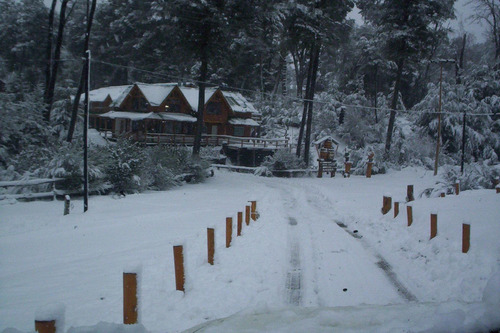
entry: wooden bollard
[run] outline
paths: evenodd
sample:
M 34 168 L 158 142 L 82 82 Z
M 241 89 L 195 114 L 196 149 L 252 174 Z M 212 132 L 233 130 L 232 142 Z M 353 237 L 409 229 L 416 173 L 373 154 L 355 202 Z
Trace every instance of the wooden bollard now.
M 39 333 L 56 333 L 56 322 L 55 320 L 45 321 L 35 320 L 35 331 Z
M 207 260 L 210 265 L 214 265 L 215 244 L 215 233 L 214 228 L 207 228 Z
M 462 237 L 462 253 L 466 253 L 469 251 L 470 247 L 470 224 L 463 224 Z
M 381 210 L 384 215 L 388 213 L 391 209 L 392 205 L 392 198 L 388 196 L 384 196 L 383 199 L 383 205 L 382 210 Z
M 369 162 L 367 163 L 366 178 L 371 178 L 372 172 L 373 162 Z
M 245 213 L 245 222 L 247 226 L 250 224 L 250 208 L 251 208 L 250 206 L 246 206 Z
M 399 202 L 394 202 L 394 218 L 396 218 L 398 216 L 399 212 Z
M 430 224 L 430 239 L 432 239 L 436 237 L 437 235 L 437 214 L 433 213 L 432 215 L 431 213 Z
M 407 224 L 409 228 L 412 225 L 413 219 L 412 206 L 408 205 L 407 208 L 407 220 L 408 224 Z
M 257 201 L 250 201 L 251 205 L 251 219 L 255 221 L 257 220 Z
M 454 187 L 455 189 L 455 194 L 458 195 L 459 195 L 460 191 L 460 183 L 458 182 L 456 182 Z
M 323 165 L 321 161 L 319 161 L 318 171 L 317 176 L 317 178 L 322 178 L 323 172 Z
M 500 186 L 497 186 L 496 189 L 496 193 L 499 194 L 500 192 Z
M 407 188 L 407 196 L 406 198 L 407 202 L 410 202 L 415 200 L 414 195 L 414 189 L 413 185 L 408 185 Z
M 178 245 L 173 247 L 174 260 L 175 270 L 176 290 L 185 292 L 185 290 L 184 286 L 185 280 L 184 266 L 183 247 L 182 245 Z
M 440 195 L 441 198 L 443 198 L 447 195 L 443 192 L 441 192 Z
M 70 212 L 70 197 L 69 195 L 65 195 L 64 202 L 64 211 L 63 215 L 68 215 Z
M 350 176 L 350 172 L 352 164 L 351 162 L 346 162 L 345 165 L 345 170 L 344 177 L 348 177 Z
M 133 324 L 137 324 L 138 318 L 137 305 L 138 307 L 137 292 L 137 273 L 123 273 L 123 321 L 125 325 Z
M 237 215 L 237 236 L 241 236 L 242 227 L 243 217 L 243 212 L 238 212 Z
M 232 219 L 231 217 L 227 217 L 226 220 L 226 248 L 229 248 L 231 244 L 232 238 Z

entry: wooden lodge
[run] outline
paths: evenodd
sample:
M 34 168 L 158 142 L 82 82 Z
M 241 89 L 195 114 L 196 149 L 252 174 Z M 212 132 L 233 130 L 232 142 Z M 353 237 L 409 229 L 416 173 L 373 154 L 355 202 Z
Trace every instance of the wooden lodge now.
M 198 102 L 198 88 L 194 86 L 184 86 L 172 83 L 162 83 L 154 84 L 136 83 L 131 85 L 104 87 L 90 91 L 90 126 L 114 138 L 121 137 L 128 137 L 139 141 L 155 143 L 182 143 L 187 145 L 192 144 L 196 128 L 197 114 L 199 109 Z M 259 122 L 261 115 L 240 93 L 232 92 L 225 92 L 217 88 L 206 88 L 205 95 L 203 133 L 209 136 L 258 137 L 260 126 Z

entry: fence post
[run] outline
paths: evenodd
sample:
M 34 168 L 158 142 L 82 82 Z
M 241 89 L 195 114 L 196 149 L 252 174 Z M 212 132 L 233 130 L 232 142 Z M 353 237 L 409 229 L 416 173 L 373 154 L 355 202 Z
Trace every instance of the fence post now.
M 396 218 L 398 216 L 399 212 L 399 202 L 396 202 L 395 200 L 394 205 L 394 218 Z
M 406 198 L 407 202 L 410 202 L 415 200 L 414 195 L 414 189 L 413 185 L 408 185 L 407 188 L 407 196 Z
M 232 217 L 227 217 L 226 220 L 226 248 L 229 248 L 231 244 L 232 238 Z
M 431 214 L 430 223 L 431 221 L 430 225 L 431 229 L 430 234 L 430 239 L 432 239 L 436 237 L 437 235 L 437 215 L 436 213 L 433 213 Z
M 381 210 L 384 215 L 388 213 L 391 209 L 392 203 L 392 198 L 388 196 L 383 196 L 383 205 L 382 210 Z
M 184 284 L 185 280 L 184 270 L 183 245 L 173 246 L 174 260 L 175 270 L 176 290 L 185 292 Z
M 56 333 L 56 321 L 54 320 L 47 321 L 35 320 L 35 331 L 39 333 Z
M 497 185 L 496 188 L 496 193 L 499 194 L 500 192 L 500 185 Z
M 246 206 L 245 213 L 245 222 L 247 226 L 249 225 L 250 221 L 250 206 Z
M 215 242 L 215 235 L 214 228 L 207 228 L 207 260 L 210 265 L 214 265 Z
M 367 163 L 366 178 L 371 178 L 373 163 L 374 162 L 369 162 Z
M 64 211 L 63 215 L 68 215 L 70 212 L 70 197 L 69 195 L 65 195 L 64 202 Z
M 345 162 L 345 166 L 344 177 L 350 177 L 350 172 L 352 164 L 351 162 Z
M 413 221 L 412 206 L 408 205 L 407 208 L 407 222 L 408 222 L 407 226 L 409 227 L 411 226 Z
M 323 170 L 323 162 L 322 164 L 321 160 L 319 160 L 319 164 L 318 169 L 317 178 L 322 178 Z
M 243 217 L 243 212 L 238 212 L 237 215 L 237 236 L 241 236 L 242 227 Z
M 460 183 L 458 180 L 455 184 L 455 194 L 458 195 L 459 195 L 460 191 Z
M 470 245 L 470 224 L 463 224 L 462 237 L 462 253 L 466 253 L 469 251 Z
M 137 296 L 137 273 L 125 273 L 124 271 L 123 276 L 123 321 L 125 325 L 132 324 L 136 324 L 138 319 L 137 307 L 138 303 Z
M 440 195 L 441 198 L 445 198 L 446 195 L 445 192 L 441 192 Z
M 257 201 L 250 201 L 251 205 L 251 216 L 252 220 L 256 221 L 257 219 L 257 208 L 256 210 L 257 205 Z

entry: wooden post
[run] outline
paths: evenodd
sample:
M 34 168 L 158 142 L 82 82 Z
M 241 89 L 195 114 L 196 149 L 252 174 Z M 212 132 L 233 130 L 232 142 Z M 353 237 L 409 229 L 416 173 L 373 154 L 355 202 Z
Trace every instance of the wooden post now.
M 374 162 L 369 162 L 367 163 L 366 178 L 371 178 L 373 163 Z
M 413 185 L 408 185 L 407 188 L 407 196 L 406 198 L 407 202 L 410 202 L 415 200 L 414 195 L 414 189 Z
M 499 194 L 500 192 L 500 186 L 497 186 L 496 189 L 496 193 Z
M 185 292 L 185 290 L 184 286 L 185 280 L 183 250 L 183 245 L 173 246 L 174 260 L 175 270 L 176 290 Z
M 447 195 L 443 192 L 441 192 L 440 195 L 441 198 L 443 198 Z
M 232 219 L 231 217 L 227 217 L 226 220 L 226 248 L 229 248 L 231 244 L 232 238 Z
M 394 218 L 396 218 L 398 216 L 399 212 L 399 202 L 394 202 Z
M 411 226 L 413 221 L 412 206 L 408 205 L 407 208 L 407 217 L 408 227 L 410 227 Z
M 137 296 L 137 273 L 123 273 L 123 321 L 125 325 L 132 324 L 136 324 L 138 319 L 137 307 L 138 303 Z
M 383 201 L 382 214 L 386 214 L 391 210 L 392 202 L 392 198 L 388 196 L 384 196 L 383 199 Z
M 246 206 L 245 213 L 245 222 L 247 226 L 250 224 L 250 206 Z
M 251 205 L 251 219 L 255 221 L 257 220 L 257 211 L 256 209 L 257 201 L 250 201 Z
M 437 214 L 431 214 L 431 219 L 430 217 L 431 224 L 430 239 L 432 239 L 437 236 Z
M 68 215 L 70 212 L 70 197 L 69 195 L 65 195 L 64 202 L 64 211 L 63 215 Z
M 459 195 L 460 191 L 460 184 L 461 183 L 457 182 L 455 184 L 455 194 L 458 195 Z
M 237 236 L 241 236 L 242 227 L 243 217 L 243 212 L 238 212 L 237 215 Z
M 470 245 L 470 224 L 463 224 L 462 244 L 462 253 L 466 253 L 469 251 Z
M 210 265 L 214 265 L 215 242 L 215 233 L 213 228 L 207 228 L 207 260 Z
M 55 320 L 47 321 L 43 321 L 35 320 L 35 331 L 39 333 L 56 333 L 56 322 Z
M 350 172 L 352 164 L 351 162 L 345 162 L 345 171 L 344 175 L 345 177 L 349 177 L 350 176 Z
M 318 160 L 319 165 L 318 168 L 317 178 L 322 178 L 323 170 L 323 164 L 321 160 Z

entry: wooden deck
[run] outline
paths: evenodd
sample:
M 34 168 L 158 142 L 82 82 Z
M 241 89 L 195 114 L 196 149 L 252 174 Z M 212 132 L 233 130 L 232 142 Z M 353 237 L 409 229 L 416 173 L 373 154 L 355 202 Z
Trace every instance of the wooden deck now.
M 221 146 L 226 145 L 232 148 L 261 149 L 268 149 L 273 150 L 287 148 L 291 148 L 291 144 L 288 138 L 280 139 L 267 139 L 251 137 L 239 137 L 223 135 L 202 135 L 201 144 L 203 146 Z M 145 139 L 145 143 L 148 145 L 164 144 L 165 145 L 181 145 L 192 146 L 194 143 L 194 135 L 167 134 L 147 133 Z

